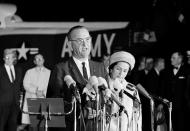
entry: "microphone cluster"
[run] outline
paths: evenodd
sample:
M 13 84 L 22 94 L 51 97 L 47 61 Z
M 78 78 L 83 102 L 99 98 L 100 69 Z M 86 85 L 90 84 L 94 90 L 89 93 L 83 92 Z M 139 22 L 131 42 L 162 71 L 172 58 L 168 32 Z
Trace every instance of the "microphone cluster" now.
M 64 80 L 69 88 L 71 89 L 76 99 L 79 103 L 81 103 L 81 99 L 80 94 L 77 87 L 76 88 L 76 83 L 70 75 L 66 75 L 64 78 Z
M 115 96 L 110 89 L 110 92 L 108 86 L 106 79 L 105 81 L 105 79 L 101 77 L 91 76 L 89 79 L 88 83 L 94 90 L 97 96 L 98 94 L 99 96 L 99 89 L 104 90 L 106 90 L 111 93 L 110 94 L 109 96 L 118 106 L 122 108 L 125 113 L 126 113 L 126 111 L 123 105 Z M 70 75 L 66 75 L 64 78 L 64 80 L 69 88 L 72 90 L 73 94 L 78 102 L 81 103 L 81 99 L 80 94 L 76 85 L 76 83 Z M 134 100 L 138 101 L 140 103 L 138 99 L 129 93 L 125 90 L 122 92 Z M 138 88 L 132 84 L 130 83 L 128 83 L 126 87 L 127 88 L 136 87 L 139 91 L 139 88 Z M 147 95 L 144 90 L 144 93 L 143 90 L 143 89 L 140 89 L 142 92 Z

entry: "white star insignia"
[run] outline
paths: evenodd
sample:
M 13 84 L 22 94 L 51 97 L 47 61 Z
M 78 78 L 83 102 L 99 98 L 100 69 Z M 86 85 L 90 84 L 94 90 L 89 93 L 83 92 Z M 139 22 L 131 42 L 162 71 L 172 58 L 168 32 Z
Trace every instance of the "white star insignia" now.
M 26 61 L 27 59 L 26 53 L 29 51 L 29 48 L 25 48 L 25 43 L 23 43 L 21 47 L 22 48 L 17 48 L 18 53 L 19 51 L 19 55 L 18 59 L 21 59 L 23 57 Z

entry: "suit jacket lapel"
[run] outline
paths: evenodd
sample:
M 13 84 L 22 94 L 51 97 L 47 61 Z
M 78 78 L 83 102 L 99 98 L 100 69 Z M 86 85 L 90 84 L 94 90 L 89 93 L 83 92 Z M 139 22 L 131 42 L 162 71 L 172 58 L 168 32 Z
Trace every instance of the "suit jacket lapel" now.
M 11 84 L 11 81 L 9 77 L 8 72 L 6 70 L 5 66 L 3 66 L 3 73 L 4 73 L 6 77 L 9 81 Z
M 15 78 L 14 83 L 18 78 L 18 68 L 14 66 L 15 74 Z
M 91 76 L 93 76 L 95 74 L 95 70 L 93 62 L 90 60 L 89 59 L 90 72 Z
M 182 65 L 181 64 L 180 69 L 179 67 L 177 74 L 176 72 L 176 76 L 184 75 L 185 70 L 184 72 L 184 66 Z

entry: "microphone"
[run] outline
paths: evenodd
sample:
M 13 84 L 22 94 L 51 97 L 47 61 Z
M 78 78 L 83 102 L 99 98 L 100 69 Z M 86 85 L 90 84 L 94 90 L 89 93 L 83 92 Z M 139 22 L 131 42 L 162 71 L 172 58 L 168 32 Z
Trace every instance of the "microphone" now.
M 101 77 L 98 77 L 99 87 L 100 88 L 104 90 L 108 89 L 108 85 L 105 79 Z M 119 101 L 113 94 L 112 92 L 111 94 L 111 99 L 119 106 L 123 107 L 123 106 Z
M 158 96 L 151 94 L 152 97 L 158 100 L 163 102 L 164 103 L 168 105 L 170 102 L 170 101 L 166 99 L 159 96 Z
M 81 99 L 80 94 L 76 86 L 76 83 L 70 75 L 66 75 L 64 78 L 64 80 L 66 83 L 67 86 L 69 86 L 67 87 L 71 89 L 75 97 L 79 103 L 81 103 Z
M 124 106 L 113 94 L 112 92 L 111 97 L 111 98 L 120 108 L 120 112 L 123 110 L 126 115 L 128 116 L 127 110 L 126 110 Z
M 127 82 L 126 88 L 133 91 L 134 90 L 136 89 L 136 86 L 133 84 L 129 82 Z
M 99 87 L 100 88 L 104 90 L 108 89 L 108 85 L 106 80 L 104 78 L 100 77 L 98 77 Z M 125 113 L 128 115 L 126 110 L 124 106 L 122 104 L 113 94 L 112 92 L 111 95 L 111 99 L 121 108 L 124 112 Z
M 106 80 L 102 77 L 98 77 L 98 86 L 104 86 L 105 90 L 106 89 L 108 88 L 108 84 Z
M 98 80 L 96 76 L 91 76 L 89 79 L 89 81 L 96 93 L 97 95 L 98 93 L 98 84 L 99 84 Z
M 127 95 L 129 97 L 135 101 L 136 101 L 140 104 L 142 103 L 134 96 L 129 93 L 125 90 L 123 88 L 123 93 Z
M 136 87 L 134 84 L 134 86 L 140 93 L 146 97 L 151 100 L 152 99 L 150 94 L 145 90 L 141 84 L 138 84 Z
M 119 89 L 126 95 L 132 99 L 133 100 L 139 102 L 137 103 L 141 103 L 137 98 L 129 93 L 125 88 L 125 87 L 131 91 L 136 91 L 135 85 L 133 85 L 133 84 L 126 81 L 122 79 L 116 79 L 114 85 L 113 84 L 114 88 Z

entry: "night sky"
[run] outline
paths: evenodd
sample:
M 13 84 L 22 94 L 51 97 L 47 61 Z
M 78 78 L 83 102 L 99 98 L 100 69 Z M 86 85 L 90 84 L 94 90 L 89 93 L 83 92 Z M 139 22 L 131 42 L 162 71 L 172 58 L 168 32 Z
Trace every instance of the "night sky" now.
M 17 10 L 16 14 L 20 16 L 24 21 L 53 21 L 79 21 L 80 18 L 84 18 L 84 21 L 128 21 L 134 26 L 130 26 L 135 30 L 147 31 L 147 29 L 155 31 L 157 36 L 158 41 L 154 48 L 158 48 L 158 50 L 162 50 L 163 48 L 167 51 L 178 49 L 183 50 L 190 49 L 186 41 L 188 41 L 187 27 L 189 19 L 187 14 L 187 10 L 188 4 L 185 2 L 188 0 L 124 0 L 90 0 L 59 0 L 12 0 L 1 0 L 5 3 L 12 3 L 17 5 Z M 178 15 L 182 12 L 185 16 L 185 20 L 182 22 L 178 22 Z
M 5 3 L 12 3 L 17 5 L 17 14 L 26 21 L 61 21 L 70 20 L 77 21 L 78 19 L 82 17 L 89 21 L 96 21 L 100 20 L 107 21 L 116 21 L 138 19 L 142 18 L 146 13 L 150 11 L 150 9 L 152 6 L 152 0 L 146 0 L 146 3 L 141 0 L 128 0 L 124 1 L 120 0 L 116 0 L 114 1 L 110 0 L 104 1 L 106 0 L 90 0 L 86 1 L 82 0 L 59 0 L 25 0 L 4 0 Z

